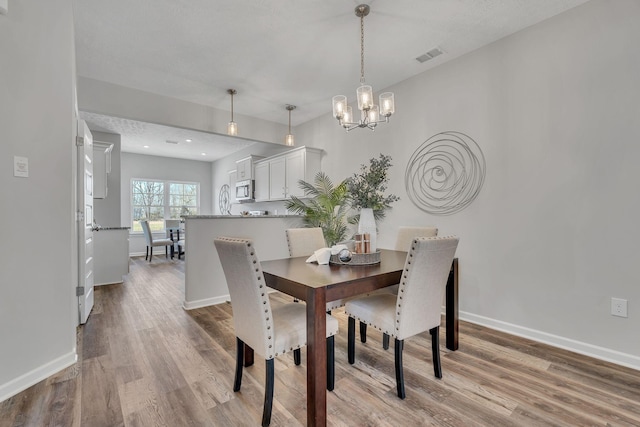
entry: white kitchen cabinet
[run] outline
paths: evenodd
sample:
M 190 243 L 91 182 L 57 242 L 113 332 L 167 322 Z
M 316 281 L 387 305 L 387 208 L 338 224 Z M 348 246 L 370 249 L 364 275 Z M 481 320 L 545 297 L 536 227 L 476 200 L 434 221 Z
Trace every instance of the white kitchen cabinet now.
M 236 197 L 236 180 L 237 170 L 233 170 L 228 172 L 229 178 L 228 184 L 229 186 L 229 199 L 230 203 L 236 203 L 237 201 L 235 195 Z
M 321 169 L 321 162 L 322 150 L 304 147 L 300 147 L 281 154 L 269 157 L 256 163 L 256 174 L 255 178 L 256 184 L 256 201 L 258 198 L 258 187 L 264 188 L 268 188 L 269 194 L 268 199 L 263 198 L 260 200 L 284 200 L 290 198 L 291 196 L 304 197 L 304 192 L 299 186 L 298 181 L 303 180 L 309 182 L 313 182 L 315 176 Z M 266 170 L 268 170 L 268 185 L 266 182 Z M 258 175 L 258 168 L 260 168 L 260 175 Z M 262 198 L 264 193 L 260 193 Z
M 269 190 L 270 200 L 281 200 L 285 199 L 287 195 L 286 188 L 286 162 L 284 156 L 280 156 L 269 161 L 270 169 L 269 177 L 270 181 Z
M 263 162 L 255 164 L 254 173 L 255 185 L 254 192 L 255 200 L 256 202 L 263 201 L 268 201 L 270 198 L 270 162 Z
M 117 283 L 123 283 L 123 275 L 128 274 L 129 270 L 129 227 L 107 227 L 93 233 L 94 241 L 94 282 L 95 286 Z
M 94 141 L 93 146 L 93 199 L 103 199 L 107 197 L 108 191 L 108 175 L 111 171 L 111 152 L 113 148 L 113 144 L 104 143 L 98 141 Z
M 256 161 L 263 158 L 263 157 L 252 155 L 236 161 L 236 180 L 239 181 L 254 179 L 254 170 L 253 166 Z

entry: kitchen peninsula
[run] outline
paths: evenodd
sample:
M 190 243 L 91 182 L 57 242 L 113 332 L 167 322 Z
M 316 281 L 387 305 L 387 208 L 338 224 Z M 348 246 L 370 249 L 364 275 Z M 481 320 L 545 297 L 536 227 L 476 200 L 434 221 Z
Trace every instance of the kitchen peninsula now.
M 222 303 L 229 300 L 229 293 L 225 277 L 213 241 L 217 237 L 221 236 L 251 238 L 254 242 L 258 257 L 262 261 L 289 257 L 285 232 L 287 228 L 303 227 L 302 217 L 294 215 L 272 215 L 250 216 L 214 215 L 194 215 L 183 217 L 185 221 L 186 246 L 185 269 L 185 299 L 182 307 L 188 310 L 210 305 Z

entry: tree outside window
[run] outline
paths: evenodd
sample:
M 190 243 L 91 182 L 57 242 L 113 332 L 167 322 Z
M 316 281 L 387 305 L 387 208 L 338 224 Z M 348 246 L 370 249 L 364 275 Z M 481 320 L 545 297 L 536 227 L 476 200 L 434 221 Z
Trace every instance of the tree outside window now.
M 148 219 L 151 231 L 164 231 L 164 219 L 179 219 L 183 215 L 196 215 L 199 210 L 199 183 L 186 183 L 150 180 L 133 179 L 132 184 L 132 232 L 142 232 L 140 220 Z

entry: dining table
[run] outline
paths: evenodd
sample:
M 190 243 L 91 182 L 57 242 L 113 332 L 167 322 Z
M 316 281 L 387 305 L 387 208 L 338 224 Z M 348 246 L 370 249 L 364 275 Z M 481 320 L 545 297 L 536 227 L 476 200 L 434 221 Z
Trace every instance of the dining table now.
M 365 265 L 333 264 L 322 265 L 306 262 L 307 257 L 295 257 L 260 262 L 267 286 L 306 302 L 307 362 L 307 426 L 326 426 L 327 401 L 326 390 L 326 302 L 356 296 L 400 283 L 407 252 L 380 249 L 380 263 Z M 445 304 L 446 346 L 451 350 L 458 350 L 458 259 L 455 258 L 447 281 Z M 245 345 L 245 366 L 253 365 L 253 350 Z

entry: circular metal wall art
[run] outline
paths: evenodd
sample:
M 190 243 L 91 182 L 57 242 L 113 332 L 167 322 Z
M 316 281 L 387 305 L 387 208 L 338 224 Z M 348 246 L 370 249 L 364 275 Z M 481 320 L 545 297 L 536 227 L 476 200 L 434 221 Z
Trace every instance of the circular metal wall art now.
M 230 195 L 230 188 L 228 184 L 223 184 L 220 190 L 219 197 L 219 208 L 222 215 L 231 215 L 230 208 L 231 210 Z
M 409 160 L 405 174 L 405 187 L 409 198 L 418 208 L 425 212 L 436 215 L 451 215 L 464 209 L 477 197 L 483 185 L 485 178 L 485 158 L 478 144 L 471 138 L 463 133 L 452 131 L 448 131 L 434 135 L 424 142 L 413 154 Z

